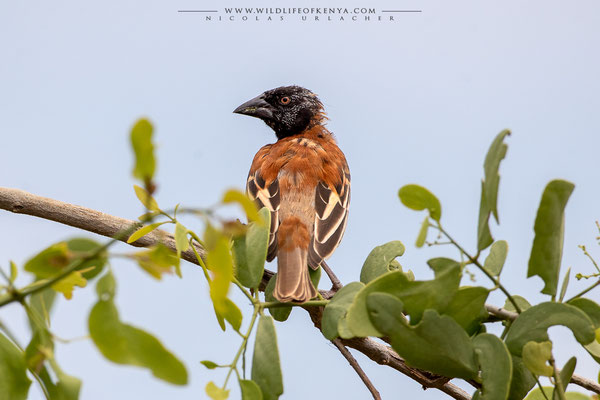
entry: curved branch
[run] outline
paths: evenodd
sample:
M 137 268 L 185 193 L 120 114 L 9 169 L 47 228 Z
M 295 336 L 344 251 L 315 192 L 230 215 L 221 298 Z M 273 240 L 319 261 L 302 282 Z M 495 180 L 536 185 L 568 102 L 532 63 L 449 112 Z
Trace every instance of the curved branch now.
M 17 189 L 0 187 L 0 208 L 14 213 L 30 215 L 60 223 L 111 238 L 115 238 L 126 243 L 129 235 L 117 237 L 118 234 L 136 225 L 143 226 L 140 222 L 110 215 L 91 209 L 32 194 L 22 190 Z M 175 240 L 172 234 L 159 229 L 157 229 L 130 244 L 136 247 L 149 247 L 161 243 L 175 251 Z M 197 265 L 198 263 L 192 248 L 182 253 L 182 258 Z M 203 259 L 205 256 L 205 250 L 197 244 L 196 249 Z
M 53 221 L 111 238 L 135 224 L 139 222 L 110 215 L 91 209 L 39 196 L 17 189 L 0 187 L 0 208 L 13 213 L 29 215 Z M 389 347 L 370 338 L 355 338 L 342 340 L 342 344 L 355 349 L 379 364 L 388 366 L 395 369 L 421 384 L 425 388 L 436 388 L 456 399 L 466 400 L 470 399 L 470 395 L 456 386 L 448 382 L 447 378 L 441 378 L 428 372 L 409 367 L 402 358 Z M 148 247 L 161 243 L 175 251 L 175 241 L 172 234 L 158 229 L 130 244 L 137 247 Z M 600 385 L 588 379 L 574 375 L 570 382 L 600 395 Z M 515 319 L 517 314 L 494 306 L 486 305 L 488 312 L 504 319 Z M 315 326 L 320 329 L 320 319 L 322 312 L 322 307 L 307 307 Z M 189 250 L 182 253 L 182 258 L 194 264 L 199 265 L 193 250 Z M 196 250 L 203 259 L 206 253 L 201 246 L 195 245 Z M 264 283 L 274 274 L 270 271 L 265 270 Z M 125 243 L 127 238 L 117 238 Z
M 352 355 L 348 349 L 342 344 L 340 339 L 337 338 L 331 341 L 338 349 L 350 364 L 357 373 L 372 395 L 375 400 L 381 400 L 381 396 L 368 377 L 362 369 L 355 358 Z

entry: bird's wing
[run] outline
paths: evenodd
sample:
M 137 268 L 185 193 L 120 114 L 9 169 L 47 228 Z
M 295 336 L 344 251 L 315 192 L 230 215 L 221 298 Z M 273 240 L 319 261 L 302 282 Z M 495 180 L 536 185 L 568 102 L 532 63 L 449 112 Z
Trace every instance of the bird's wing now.
M 345 163 L 338 171 L 339 176 L 333 181 L 338 183 L 335 185 L 321 181 L 317 185 L 315 193 L 315 209 L 316 213 L 315 218 L 314 230 L 308 257 L 308 263 L 311 268 L 315 269 L 334 252 L 341 240 L 346 227 L 349 203 L 350 201 L 350 174 L 347 166 Z
M 273 260 L 276 256 L 277 244 L 277 233 L 279 226 L 279 220 L 278 213 L 281 198 L 280 193 L 278 180 L 275 179 L 267 184 L 261 173 L 261 169 L 259 168 L 249 174 L 247 181 L 247 194 L 255 201 L 259 208 L 265 207 L 271 211 L 271 218 L 269 244 L 267 259 L 269 261 Z

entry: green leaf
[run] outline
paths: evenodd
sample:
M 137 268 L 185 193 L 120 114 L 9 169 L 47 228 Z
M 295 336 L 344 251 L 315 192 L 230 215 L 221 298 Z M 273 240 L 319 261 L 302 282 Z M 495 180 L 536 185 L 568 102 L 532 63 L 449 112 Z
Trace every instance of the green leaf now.
M 53 394 L 52 398 L 63 400 L 78 400 L 82 383 L 81 380 L 73 376 L 66 374 L 58 365 L 54 359 L 50 359 L 50 364 L 54 373 L 58 379 L 54 390 L 48 390 Z
M 250 223 L 246 235 L 234 239 L 234 246 L 233 246 L 237 278 L 245 287 L 252 288 L 257 288 L 262 279 L 267 254 L 269 238 L 270 217 L 270 213 L 267 208 L 263 208 L 259 211 L 260 221 Z
M 427 209 L 431 218 L 437 221 L 439 221 L 441 217 L 441 205 L 436 196 L 432 194 L 429 190 L 421 186 L 413 184 L 406 185 L 401 188 L 398 193 L 401 201 L 405 206 L 411 209 L 419 211 L 422 210 Z
M 228 204 L 231 203 L 236 203 L 240 205 L 244 211 L 249 222 L 258 221 L 260 222 L 261 220 L 259 216 L 256 204 L 244 193 L 238 190 L 234 189 L 230 189 L 223 195 L 222 203 Z
M 512 363 L 510 354 L 504 343 L 496 336 L 484 333 L 475 337 L 472 341 L 481 371 L 482 385 L 480 400 L 505 400 L 508 398 L 512 373 Z
M 213 400 L 224 400 L 228 399 L 229 395 L 229 390 L 226 390 L 222 388 L 218 387 L 211 381 L 206 385 L 205 390 L 206 394 Z
M 230 249 L 230 244 L 229 239 L 220 232 L 209 226 L 208 225 L 205 234 L 205 242 L 207 247 L 206 262 L 208 268 L 212 273 L 212 279 L 210 282 L 210 295 L 218 318 L 224 318 L 227 313 L 230 312 L 230 305 L 227 300 L 227 296 L 230 284 L 233 279 L 233 260 Z
M 67 241 L 67 247 L 72 256 L 76 258 L 82 258 L 88 256 L 96 251 L 104 245 L 88 238 L 74 238 Z M 108 261 L 108 250 L 103 250 L 96 257 L 85 262 L 77 269 L 82 272 L 83 278 L 90 280 L 94 278 L 102 272 L 104 267 Z
M 276 334 L 273 320 L 271 317 L 262 315 L 259 320 L 256 336 L 252 365 L 252 371 L 251 376 L 253 381 L 257 383 L 262 392 L 264 400 L 273 400 L 278 399 L 283 392 L 283 385 Z
M 572 183 L 561 180 L 554 180 L 547 185 L 544 191 L 537 214 L 534 227 L 535 235 L 528 266 L 528 272 L 527 277 L 537 275 L 544 281 L 545 285 L 541 292 L 552 296 L 556 296 L 562 254 L 564 230 L 564 210 L 568 200 L 574 188 Z
M 207 360 L 202 360 L 204 361 L 199 362 L 203 365 L 208 369 L 214 369 L 218 367 L 218 364 L 215 363 L 211 361 Z
M 439 258 L 434 258 L 427 261 L 428 266 L 432 269 L 437 277 L 439 274 L 452 268 L 461 268 L 460 264 L 456 261 L 452 259 L 443 257 L 437 257 Z
M 62 270 L 78 259 L 89 256 L 98 250 L 101 245 L 95 241 L 85 238 L 74 238 L 67 241 L 61 241 L 50 246 L 26 262 L 24 268 L 27 271 L 35 274 L 37 280 L 53 277 Z M 84 279 L 91 279 L 100 273 L 107 261 L 107 255 L 106 251 L 102 251 L 94 258 L 82 263 L 78 270 L 82 271 Z
M 47 324 L 37 322 L 37 318 L 33 317 L 29 314 L 31 320 L 33 320 L 33 336 L 25 351 L 25 357 L 28 368 L 40 378 L 40 384 L 52 400 L 78 400 L 81 386 L 81 380 L 65 373 L 58 365 L 54 357 L 54 345 L 52 337 L 47 329 Z M 50 374 L 47 364 L 51 367 L 53 374 Z
M 153 231 L 160 226 L 169 222 L 170 221 L 162 221 L 164 222 L 159 222 L 150 224 L 142 227 L 136 231 L 128 238 L 127 243 L 132 243 Z
M 401 241 L 392 241 L 383 245 L 375 247 L 369 254 L 362 267 L 360 277 L 360 281 L 366 284 L 384 274 L 394 269 L 389 267 L 393 261 L 404 254 L 405 248 Z
M 534 374 L 540 376 L 553 376 L 553 368 L 546 363 L 552 358 L 552 343 L 549 341 L 539 343 L 532 341 L 525 344 L 522 350 L 522 356 L 525 366 Z
M 312 283 L 315 289 L 318 289 L 318 287 L 320 280 L 322 272 L 322 268 L 319 266 L 318 268 L 314 270 L 311 268 L 309 268 L 309 275 Z
M 499 276 L 501 272 L 505 262 L 508 250 L 508 245 L 506 241 L 502 240 L 493 243 L 489 254 L 485 259 L 484 266 L 491 274 L 495 276 Z
M 557 325 L 562 325 L 571 329 L 577 341 L 583 345 L 587 345 L 595 339 L 593 324 L 589 317 L 582 311 L 575 307 L 567 304 L 561 303 L 546 302 L 532 307 L 524 311 L 513 323 L 506 337 L 505 341 L 510 351 L 517 356 L 521 356 L 523 347 L 528 341 L 543 342 L 549 340 L 547 332 L 549 327 Z
M 36 325 L 49 326 L 50 313 L 56 297 L 56 293 L 53 289 L 49 288 L 40 292 L 36 292 L 29 297 L 30 321 L 30 326 L 33 333 L 36 329 Z M 37 322 L 32 321 L 34 318 Z
M 87 285 L 87 281 L 82 275 L 81 271 L 73 271 L 65 277 L 55 283 L 51 287 L 56 291 L 62 293 L 67 300 L 69 300 L 72 298 L 74 287 L 77 286 L 83 288 Z
M 409 326 L 402 313 L 403 307 L 402 301 L 388 293 L 372 293 L 367 298 L 367 306 L 371 322 L 382 332 L 391 338 L 391 345 L 409 365 L 445 376 L 471 379 L 477 376 L 478 369 L 475 360 L 475 352 L 470 340 L 464 330 L 451 318 L 447 316 L 440 316 L 435 310 L 426 310 L 420 323 L 413 327 Z
M 134 189 L 136 196 L 146 209 L 150 211 L 156 212 L 160 211 L 160 210 L 156 201 L 150 194 L 147 190 L 137 185 L 134 185 Z
M 234 330 L 239 332 L 241 325 L 243 316 L 241 311 L 234 302 L 229 299 L 229 298 L 225 298 L 224 307 L 224 311 L 221 316 L 227 321 L 228 321 Z
M 246 287 L 245 281 L 249 279 L 249 275 L 246 251 L 246 235 L 245 234 L 241 235 L 237 235 L 232 237 L 232 245 L 231 249 L 234 262 L 234 272 L 237 279 Z
M 430 217 L 426 216 L 422 223 L 416 240 L 415 245 L 417 248 L 421 248 L 424 244 L 426 240 L 429 226 L 429 218 Z
M 59 272 L 73 261 L 73 257 L 68 248 L 68 244 L 63 241 L 52 245 L 41 252 L 26 262 L 24 267 L 25 271 L 35 274 L 36 278 L 39 279 L 49 278 Z
M 359 291 L 348 311 L 346 318 L 348 327 L 355 337 L 383 336 L 371 322 L 367 310 L 366 301 L 369 294 L 376 292 L 382 292 L 390 294 L 400 299 L 404 305 L 404 310 L 411 318 L 411 324 L 417 324 L 426 309 L 433 309 L 441 312 L 445 310 L 456 293 L 460 280 L 460 264 L 446 264 L 435 261 L 432 265 L 436 265 L 436 278 L 429 281 L 410 281 L 402 271 L 395 271 L 387 273 L 372 281 Z M 342 339 L 348 336 L 341 335 Z
M 353 282 L 342 287 L 331 299 L 324 309 L 322 320 L 322 330 L 323 334 L 327 339 L 332 340 L 339 336 L 338 329 L 338 324 L 341 319 L 345 318 L 346 314 L 356 295 L 365 285 L 360 282 Z
M 154 155 L 154 144 L 152 143 L 153 125 L 146 119 L 141 119 L 136 122 L 131 131 L 130 138 L 135 157 L 135 163 L 133 171 L 134 177 L 146 183 L 152 180 L 155 172 L 156 163 Z
M 493 241 L 489 227 L 489 218 L 492 213 L 499 224 L 499 219 L 497 209 L 497 200 L 500 177 L 498 172 L 500 163 L 505 156 L 507 151 L 507 145 L 503 142 L 506 136 L 510 135 L 510 131 L 504 130 L 497 135 L 491 145 L 486 155 L 484 163 L 484 176 L 481 187 L 481 197 L 480 201 L 477 236 L 478 250 L 480 251 L 488 247 Z
M 262 400 L 263 396 L 260 388 L 257 383 L 251 380 L 247 380 L 239 379 L 239 383 L 242 396 L 242 400 Z
M 25 350 L 25 358 L 28 368 L 38 374 L 41 372 L 44 367 L 44 363 L 47 358 L 51 358 L 53 356 L 54 344 L 50 335 L 44 324 L 37 325 L 36 321 L 32 321 L 34 325 L 32 338 Z
M 485 287 L 460 287 L 448 306 L 444 311 L 443 314 L 450 316 L 471 335 L 479 330 L 480 323 L 488 317 L 488 313 L 485 308 L 485 302 L 490 292 Z
M 113 299 L 116 293 L 116 281 L 113 274 L 110 271 L 99 279 L 96 285 L 96 292 L 98 296 L 104 300 Z
M 583 346 L 586 350 L 595 361 L 600 364 L 600 343 L 596 340 L 587 345 Z M 599 327 L 596 331 L 597 338 L 598 337 L 600 337 L 600 329 Z
M 574 306 L 585 312 L 592 321 L 594 325 L 595 329 L 600 328 L 600 305 L 589 299 L 580 297 L 569 301 L 567 304 Z
M 489 219 L 491 212 L 486 202 L 485 195 L 485 185 L 483 180 L 481 183 L 481 192 L 479 214 L 478 219 L 477 242 L 478 250 L 481 251 L 483 250 L 493 243 L 493 238 L 492 238 L 489 226 Z
M 561 370 L 559 375 L 563 388 L 565 391 L 570 381 L 575 369 L 577 361 L 576 357 L 571 357 L 567 362 Z M 553 395 L 553 400 L 558 400 L 560 399 L 557 387 L 555 387 Z
M 280 322 L 286 321 L 293 309 L 293 307 L 276 307 L 274 308 L 269 308 L 269 312 L 273 317 L 276 320 Z M 279 302 L 273 295 L 273 291 L 275 287 L 277 273 L 271 277 L 265 289 L 265 300 L 268 302 Z
M 524 311 L 531 307 L 531 305 L 524 297 L 517 295 L 512 295 L 513 300 L 515 301 L 521 310 L 522 311 Z M 515 312 L 517 311 L 511 301 L 508 298 L 505 302 L 505 303 L 503 308 L 508 311 Z
M 510 391 L 508 399 L 511 400 L 522 400 L 536 383 L 535 377 L 532 374 L 525 366 L 521 358 L 511 353 L 512 363 L 512 378 L 510 382 Z
M 10 261 L 10 274 L 9 279 L 11 283 L 14 283 L 18 275 L 18 269 L 16 265 L 13 261 Z
M 539 388 L 536 388 L 532 391 L 529 394 L 524 400 L 543 400 L 552 398 L 553 387 L 543 387 L 546 398 L 544 396 Z M 565 394 L 566 400 L 592 400 L 592 398 L 581 393 L 575 392 L 570 392 Z
M 496 136 L 489 149 L 484 162 L 484 187 L 485 200 L 487 207 L 494 216 L 497 222 L 499 223 L 499 219 L 497 209 L 497 199 L 500 176 L 498 172 L 500 163 L 505 157 L 508 147 L 503 141 L 505 137 L 511 134 L 509 130 L 504 130 Z
M 24 353 L 7 338 L 4 334 L 0 333 L 0 397 L 13 400 L 26 400 L 31 382 L 27 375 L 27 367 L 25 360 Z
M 182 223 L 177 222 L 175 227 L 175 231 L 174 236 L 176 245 L 177 255 L 179 258 L 182 252 L 188 250 L 190 244 L 188 240 L 187 233 L 188 231 L 186 227 L 181 224 Z
M 179 268 L 180 260 L 172 250 L 164 245 L 160 243 L 146 250 L 134 253 L 135 259 L 140 267 L 156 279 L 161 280 L 163 274 L 172 274 L 174 267 L 176 272 Z
M 113 301 L 114 291 L 114 277 L 109 273 L 98 282 L 96 289 L 99 295 L 99 300 L 92 309 L 89 316 L 88 325 L 91 338 L 98 349 L 108 360 L 120 364 L 133 365 L 149 369 L 155 377 L 177 385 L 187 385 L 188 377 L 185 366 L 153 336 L 137 328 L 120 321 L 118 311 Z
M 600 326 L 600 306 L 596 303 L 589 299 L 580 297 L 569 301 L 567 304 L 574 306 L 581 310 L 591 319 L 593 324 L 596 331 L 596 340 L 589 344 L 584 346 L 586 350 L 594 360 L 600 364 L 600 340 L 599 342 L 598 337 Z
M 563 279 L 563 284 L 562 282 L 561 290 L 559 298 L 559 302 L 562 302 L 565 296 L 566 292 L 569 282 L 571 268 L 570 266 L 567 270 Z

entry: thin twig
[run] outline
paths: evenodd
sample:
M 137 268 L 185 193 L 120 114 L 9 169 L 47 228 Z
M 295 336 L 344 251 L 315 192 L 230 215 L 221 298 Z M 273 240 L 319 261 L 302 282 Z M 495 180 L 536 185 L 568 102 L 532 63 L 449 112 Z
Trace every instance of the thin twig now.
M 597 263 L 592 256 L 588 253 L 585 245 L 579 245 L 578 247 L 582 250 L 585 255 L 589 258 L 598 272 L 600 273 L 600 268 Z
M 564 302 L 567 303 L 570 301 L 580 297 L 592 290 L 596 287 L 600 285 L 600 279 L 597 281 L 589 287 L 585 289 L 579 293 L 569 299 Z
M 325 261 L 321 261 L 321 266 L 328 276 L 332 283 L 332 287 L 331 291 L 336 292 L 343 286 L 342 284 L 335 274 L 328 265 Z
M 508 299 L 513 305 L 517 313 L 521 313 L 521 309 L 510 293 L 504 287 L 497 278 L 496 278 L 477 260 L 478 256 L 474 257 L 467 253 L 466 250 L 455 241 L 443 228 L 439 222 L 437 226 L 441 233 L 443 233 L 455 246 L 459 250 L 491 280 L 492 280 L 497 287 L 506 295 Z
M 472 396 L 455 385 L 445 380 L 439 380 L 440 376 L 435 376 L 429 372 L 409 367 L 399 355 L 388 346 L 378 343 L 374 340 L 369 338 L 354 338 L 341 340 L 343 344 L 359 351 L 378 364 L 390 367 L 400 372 L 421 384 L 424 389 L 434 388 L 447 394 L 454 399 L 459 400 L 470 400 Z
M 381 400 L 381 396 L 370 380 L 366 374 L 359 365 L 357 361 L 346 347 L 342 344 L 340 339 L 337 338 L 331 341 L 338 349 L 346 359 L 359 376 L 370 392 L 375 400 Z

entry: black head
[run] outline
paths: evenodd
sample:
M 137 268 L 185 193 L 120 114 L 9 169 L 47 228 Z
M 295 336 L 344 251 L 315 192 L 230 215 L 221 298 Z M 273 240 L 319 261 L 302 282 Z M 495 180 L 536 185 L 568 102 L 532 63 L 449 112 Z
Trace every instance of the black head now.
M 260 118 L 274 130 L 279 139 L 300 133 L 313 124 L 321 123 L 325 118 L 322 104 L 314 93 L 304 88 L 297 86 L 288 86 L 274 89 L 267 91 L 255 98 L 250 100 L 236 108 L 233 112 Z

